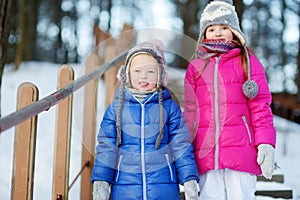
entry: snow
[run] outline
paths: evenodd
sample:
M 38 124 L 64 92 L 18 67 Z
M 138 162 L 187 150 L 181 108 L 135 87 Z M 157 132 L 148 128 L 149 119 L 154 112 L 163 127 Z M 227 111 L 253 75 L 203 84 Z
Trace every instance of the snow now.
M 16 103 L 17 88 L 23 82 L 28 81 L 33 83 L 38 86 L 40 99 L 47 96 L 57 90 L 57 76 L 60 65 L 51 63 L 39 62 L 26 62 L 21 65 L 19 71 L 14 71 L 12 65 L 6 65 L 2 82 L 1 95 L 2 99 L 1 106 L 2 111 L 1 116 L 5 116 L 15 111 Z M 300 125 L 296 124 L 275 116 L 274 121 L 277 132 L 277 147 L 275 153 L 275 159 L 277 164 L 280 168 L 276 172 L 284 174 L 285 180 L 284 187 L 293 189 L 293 195 L 295 200 L 300 200 L 300 147 L 299 143 L 300 139 Z M 38 120 L 36 151 L 35 176 L 34 185 L 34 199 L 51 199 L 52 193 L 53 160 L 54 152 L 55 124 L 55 107 L 39 115 Z M 10 200 L 13 158 L 14 134 L 14 127 L 0 134 L 0 186 L 1 190 L 0 197 L 1 200 Z M 82 111 L 82 102 L 83 90 L 79 89 L 74 95 L 73 117 L 71 158 L 70 175 L 70 183 L 72 182 L 81 168 L 81 149 Z M 101 117 L 104 107 L 104 101 L 102 93 L 104 89 L 103 83 L 100 78 L 98 89 L 98 94 L 97 121 L 100 122 Z M 80 184 L 78 179 L 69 192 L 69 199 L 79 199 Z M 184 70 L 178 70 L 172 69 L 169 75 L 170 80 L 175 77 L 179 78 L 183 80 L 184 74 Z M 83 75 L 84 69 L 82 64 L 71 65 L 75 71 L 75 79 Z M 270 183 L 257 183 L 258 187 L 278 189 L 278 184 Z M 257 200 L 267 200 L 272 198 L 259 196 Z
M 281 183 L 271 182 L 266 182 L 258 181 L 256 185 L 257 190 L 263 190 L 274 191 L 287 190 L 291 190 L 292 188 L 286 185 Z

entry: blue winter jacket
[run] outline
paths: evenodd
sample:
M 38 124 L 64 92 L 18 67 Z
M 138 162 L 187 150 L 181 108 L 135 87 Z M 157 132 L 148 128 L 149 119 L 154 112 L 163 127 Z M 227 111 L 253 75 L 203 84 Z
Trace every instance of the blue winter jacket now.
M 95 162 L 92 173 L 91 182 L 102 180 L 112 184 L 111 193 L 111 199 L 125 200 L 136 200 L 140 199 L 147 200 L 152 200 L 156 199 L 163 200 L 173 200 L 180 199 L 179 185 L 189 180 L 193 179 L 199 181 L 198 173 L 193 152 L 193 148 L 190 142 L 190 135 L 186 124 L 179 106 L 173 100 L 168 90 L 164 89 L 162 94 L 163 96 L 164 118 L 164 134 L 159 148 L 155 151 L 155 143 L 159 130 L 160 118 L 159 113 L 158 92 L 148 95 L 145 100 L 141 103 L 127 90 L 124 91 L 123 104 L 121 112 L 122 130 L 121 144 L 118 148 L 116 145 L 116 121 L 118 110 L 119 92 L 117 92 L 115 99 L 105 112 L 98 136 L 98 143 L 96 150 Z

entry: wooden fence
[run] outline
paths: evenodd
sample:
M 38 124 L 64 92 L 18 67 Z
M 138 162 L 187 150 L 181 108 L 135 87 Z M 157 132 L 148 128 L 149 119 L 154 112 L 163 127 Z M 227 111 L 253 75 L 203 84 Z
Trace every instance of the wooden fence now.
M 38 115 L 56 105 L 56 131 L 54 160 L 52 194 L 52 199 L 59 200 L 68 200 L 68 191 L 81 175 L 80 199 L 92 199 L 92 186 L 90 183 L 90 179 L 94 158 L 93 154 L 95 147 L 96 125 L 95 107 L 97 102 L 97 94 L 96 90 L 99 78 L 104 76 L 106 84 L 106 97 L 112 97 L 115 91 L 111 87 L 116 85 L 116 81 L 115 74 L 118 67 L 124 60 L 128 48 L 135 43 L 135 35 L 133 30 L 126 33 L 132 27 L 125 25 L 123 30 L 124 34 L 120 34 L 120 38 L 112 38 L 107 33 L 97 30 L 99 32 L 94 32 L 97 44 L 93 53 L 87 57 L 85 65 L 86 69 L 86 74 L 74 81 L 74 71 L 70 66 L 66 65 L 61 66 L 59 70 L 58 81 L 58 90 L 52 94 L 38 101 L 39 92 L 37 88 L 34 84 L 27 82 L 20 85 L 18 89 L 17 106 L 17 111 L 0 119 L 0 134 L 4 131 L 15 126 L 14 152 L 12 180 L 11 187 L 11 199 L 29 200 L 33 199 L 34 177 Z M 84 101 L 84 111 L 82 151 L 82 167 L 80 171 L 73 181 L 69 184 L 70 153 L 71 143 L 73 93 L 83 87 L 85 88 Z M 111 102 L 112 98 L 104 98 L 106 106 Z

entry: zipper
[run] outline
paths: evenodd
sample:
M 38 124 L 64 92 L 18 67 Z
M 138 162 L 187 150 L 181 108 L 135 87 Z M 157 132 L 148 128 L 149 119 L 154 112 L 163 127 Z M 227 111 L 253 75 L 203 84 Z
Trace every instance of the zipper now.
M 172 183 L 174 179 L 173 180 L 173 175 L 172 170 L 169 159 L 168 154 L 165 154 L 166 159 L 170 173 Z
M 219 142 L 218 144 L 220 133 L 219 116 L 218 97 L 219 93 L 218 88 L 218 68 L 219 62 L 221 57 L 216 57 L 216 60 L 214 72 L 214 93 L 215 93 L 214 97 L 215 111 L 215 126 L 216 130 L 215 137 L 215 170 L 218 170 L 218 166 L 219 162 L 218 163 L 219 151 Z
M 146 179 L 145 155 L 145 123 L 144 125 L 145 117 L 145 104 L 152 99 L 152 97 L 158 92 L 154 92 L 149 98 L 146 102 L 142 103 L 140 102 L 141 107 L 142 111 L 141 118 L 141 158 L 142 176 L 142 184 L 143 196 L 143 200 L 147 200 L 147 196 L 146 194 L 147 190 Z M 134 96 L 134 95 L 132 96 L 136 99 Z
M 245 116 L 242 116 L 243 121 L 247 131 L 249 139 L 250 144 L 252 144 L 252 139 L 249 126 L 247 120 Z
M 141 122 L 141 157 L 142 177 L 143 196 L 143 200 L 147 200 L 146 191 L 146 180 L 145 160 L 145 156 L 144 154 L 145 148 L 144 144 L 145 140 L 144 123 L 145 115 L 145 109 L 144 104 L 141 104 L 142 109 Z
M 123 156 L 124 155 L 120 155 L 119 162 L 118 161 L 117 171 L 116 182 L 117 182 L 119 177 L 120 171 L 120 167 Z

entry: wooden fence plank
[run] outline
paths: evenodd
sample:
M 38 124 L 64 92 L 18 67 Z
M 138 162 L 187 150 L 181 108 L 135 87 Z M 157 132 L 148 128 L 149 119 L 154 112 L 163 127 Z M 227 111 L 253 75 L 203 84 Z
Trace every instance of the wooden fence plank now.
M 99 28 L 98 23 L 94 23 L 93 30 L 93 32 L 95 40 L 95 49 L 94 49 L 96 56 L 97 54 L 99 59 L 103 59 L 104 58 L 106 43 L 107 41 L 111 36 L 108 32 L 104 31 Z
M 104 73 L 105 86 L 106 86 L 105 104 L 105 108 L 107 108 L 114 98 L 116 90 L 116 86 L 117 81 L 116 77 L 117 71 L 118 69 L 115 67 L 113 67 L 109 69 Z M 110 44 L 106 49 L 105 62 L 108 62 L 116 56 L 115 51 L 114 44 Z
M 55 149 L 54 172 L 53 174 L 52 199 L 62 199 L 67 200 L 68 198 L 69 171 L 70 161 L 70 150 L 71 140 L 72 102 L 72 94 L 70 96 L 57 105 L 56 120 L 56 128 Z M 69 65 L 64 65 L 59 69 L 58 86 L 59 89 L 73 82 L 74 78 L 74 71 Z
M 87 162 L 91 163 L 85 167 L 81 175 L 81 193 L 80 191 L 81 199 L 88 200 L 92 199 L 92 186 L 90 182 L 90 178 L 94 161 L 95 142 L 96 128 L 96 112 L 97 92 L 97 88 L 98 78 L 87 83 L 85 87 L 84 106 L 84 121 L 83 128 L 82 161 L 82 166 L 86 166 Z M 88 56 L 86 63 L 86 73 L 91 71 L 98 67 L 99 63 L 98 57 L 94 54 Z
M 33 197 L 34 168 L 35 164 L 36 133 L 37 116 L 35 116 L 17 125 L 15 130 L 14 147 L 13 169 L 12 180 L 12 184 L 11 199 L 26 200 L 31 200 Z M 18 110 L 38 100 L 38 90 L 36 86 L 29 82 L 25 82 L 19 86 L 18 93 L 17 106 L 17 110 Z

